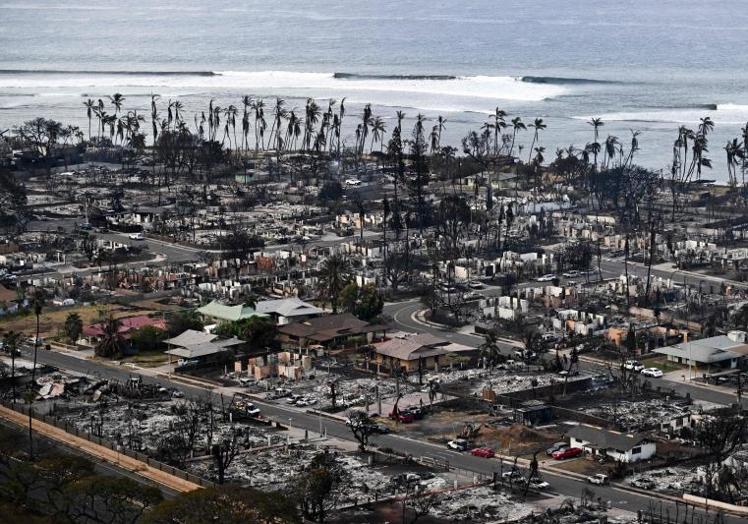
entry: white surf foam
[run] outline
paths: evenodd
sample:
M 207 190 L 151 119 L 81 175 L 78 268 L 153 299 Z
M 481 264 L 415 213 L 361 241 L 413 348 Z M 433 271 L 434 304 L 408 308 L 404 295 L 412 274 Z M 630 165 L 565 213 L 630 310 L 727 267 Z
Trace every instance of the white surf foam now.
M 353 96 L 360 101 L 384 105 L 409 105 L 425 109 L 436 108 L 458 111 L 463 110 L 491 112 L 497 101 L 533 102 L 555 97 L 567 93 L 568 87 L 555 85 L 527 83 L 509 76 L 474 76 L 443 79 L 401 78 L 337 78 L 331 73 L 310 73 L 279 71 L 248 72 L 224 71 L 215 75 L 163 74 L 56 73 L 0 74 L 0 88 L 4 91 L 19 91 L 38 94 L 50 93 L 98 97 L 116 92 L 144 94 L 168 91 L 176 96 L 185 95 L 195 91 L 221 94 L 225 93 L 290 96 L 335 97 Z
M 631 112 L 617 112 L 599 115 L 604 122 L 640 122 L 674 124 L 698 124 L 701 118 L 708 116 L 717 124 L 730 125 L 742 125 L 748 121 L 748 105 L 725 103 L 727 104 L 717 104 L 716 109 L 673 109 L 653 111 Z M 589 120 L 591 116 L 575 116 L 574 119 Z

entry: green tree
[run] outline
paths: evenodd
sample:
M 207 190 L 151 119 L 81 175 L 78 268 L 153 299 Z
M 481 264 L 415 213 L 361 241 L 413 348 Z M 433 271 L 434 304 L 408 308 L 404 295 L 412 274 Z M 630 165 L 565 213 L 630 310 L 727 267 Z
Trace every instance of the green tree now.
M 44 304 L 46 300 L 46 294 L 42 288 L 36 288 L 32 296 L 31 301 L 32 308 L 36 319 L 36 334 L 34 342 L 33 369 L 32 367 L 32 384 L 35 383 L 35 378 L 37 363 L 37 358 L 38 348 L 40 344 L 40 317 L 42 313 Z
M 12 402 L 15 403 L 16 395 L 15 370 L 15 358 L 21 335 L 18 332 L 10 331 L 3 337 L 3 343 L 5 350 L 11 355 L 11 374 L 12 396 Z
M 143 352 L 153 352 L 163 348 L 163 342 L 168 336 L 167 332 L 154 326 L 145 326 L 136 330 L 130 334 L 130 340 L 138 351 Z
M 337 313 L 340 294 L 350 280 L 350 267 L 347 259 L 339 254 L 335 254 L 325 259 L 320 268 L 320 279 L 319 286 L 320 298 L 332 306 L 333 313 Z
M 382 313 L 384 302 L 382 297 L 374 285 L 369 284 L 360 288 L 355 282 L 351 282 L 340 292 L 340 305 L 343 310 L 351 313 L 360 319 L 368 322 Z
M 105 316 L 101 322 L 102 333 L 99 341 L 95 347 L 95 354 L 100 357 L 111 358 L 118 357 L 121 353 L 123 340 L 119 331 L 122 323 L 110 313 Z
M 277 326 L 272 319 L 263 317 L 254 316 L 249 318 L 234 322 L 223 323 L 218 326 L 215 333 L 224 336 L 234 336 L 243 340 L 247 341 L 252 348 L 262 349 L 275 346 L 277 333 Z
M 74 344 L 80 337 L 83 330 L 83 323 L 81 318 L 79 314 L 74 312 L 67 315 L 64 325 L 63 329 L 66 337 L 68 341 Z
M 197 312 L 193 310 L 186 310 L 172 315 L 167 318 L 167 329 L 169 337 L 173 337 L 178 335 L 189 329 L 200 331 L 203 329 L 204 325 Z

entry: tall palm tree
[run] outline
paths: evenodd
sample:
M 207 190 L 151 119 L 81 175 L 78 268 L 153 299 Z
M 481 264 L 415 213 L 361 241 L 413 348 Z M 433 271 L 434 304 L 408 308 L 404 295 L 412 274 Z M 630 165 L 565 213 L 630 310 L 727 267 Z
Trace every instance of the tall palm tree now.
M 498 147 L 499 137 L 503 129 L 507 127 L 505 120 L 507 113 L 503 110 L 498 107 L 495 108 L 493 128 L 494 134 L 494 155 L 498 155 L 499 148 Z
M 88 130 L 89 140 L 92 140 L 91 131 L 92 116 L 94 115 L 95 104 L 94 100 L 90 98 L 83 102 L 83 104 L 86 108 L 86 112 L 88 120 Z
M 372 118 L 372 113 L 371 104 L 366 104 L 363 109 L 361 127 L 361 134 L 360 149 L 359 154 L 364 154 L 364 146 L 366 142 Z
M 350 269 L 348 260 L 339 254 L 334 254 L 323 261 L 321 266 L 319 288 L 321 298 L 331 304 L 333 313 L 337 313 L 339 297 L 342 290 L 350 281 Z
M 517 135 L 519 131 L 528 129 L 527 127 L 522 121 L 519 116 L 512 119 L 511 123 L 512 127 L 512 138 L 509 152 L 509 156 L 512 157 L 514 147 Z
M 380 144 L 380 152 L 383 145 L 384 134 L 386 130 L 385 124 L 382 118 L 377 115 L 372 121 L 372 140 L 371 142 L 370 151 L 373 151 L 374 143 L 379 142 Z
M 337 140 L 336 153 L 339 158 L 340 154 L 341 140 L 342 127 L 345 114 L 345 102 L 346 98 L 344 96 L 340 102 L 338 114 L 338 120 L 336 128 L 336 136 Z
M 602 118 L 597 117 L 593 117 L 588 123 L 593 127 L 593 144 L 599 144 L 599 128 L 605 125 Z M 593 159 L 594 163 L 593 167 L 597 170 L 597 153 L 593 151 Z
M 441 146 L 441 142 L 442 134 L 445 129 L 445 124 L 447 120 L 440 115 L 437 118 L 437 125 L 436 123 L 438 137 L 437 135 L 437 147 L 440 148 Z
M 244 96 L 242 99 L 243 112 L 242 115 L 242 146 L 246 152 L 248 149 L 249 117 L 249 109 L 252 104 L 252 98 L 248 96 Z
M 11 356 L 11 374 L 12 396 L 12 402 L 15 403 L 16 397 L 15 370 L 15 358 L 20 339 L 20 333 L 12 331 L 9 331 L 4 337 L 3 342 L 5 349 Z
M 257 154 L 260 146 L 260 138 L 262 138 L 262 146 L 264 150 L 264 133 L 267 126 L 264 115 L 265 102 L 261 99 L 257 99 L 252 102 L 251 108 L 254 112 L 254 124 L 255 146 L 255 154 Z
M 618 144 L 619 144 L 618 137 L 610 135 L 605 139 L 604 150 L 604 155 L 603 162 L 606 169 L 609 167 L 610 162 L 614 159 Z
M 122 108 L 125 98 L 121 93 L 116 93 L 109 97 L 111 103 L 115 108 L 115 115 L 118 115 Z
M 37 288 L 33 293 L 31 299 L 31 304 L 36 320 L 36 334 L 34 342 L 34 350 L 32 374 L 32 382 L 31 380 L 32 388 L 35 383 L 35 378 L 37 363 L 37 355 L 40 342 L 40 319 L 46 299 L 46 294 L 42 288 Z
M 122 339 L 120 332 L 121 323 L 119 319 L 115 318 L 111 312 L 102 319 L 101 324 L 102 334 L 98 343 L 95 348 L 95 355 L 102 357 L 111 358 L 115 357 L 121 353 Z
M 158 99 L 160 98 L 159 95 L 151 95 L 151 120 L 153 136 L 153 143 L 155 146 L 158 136 L 158 124 L 159 118 L 157 104 Z
M 533 123 L 528 126 L 534 128 L 534 133 L 532 142 L 530 148 L 530 154 L 528 159 L 528 163 L 530 163 L 532 158 L 532 154 L 534 150 L 535 143 L 539 140 L 539 132 L 547 127 L 542 118 L 536 118 Z
M 303 143 L 303 148 L 308 151 L 310 150 L 315 127 L 319 120 L 321 112 L 320 108 L 314 99 L 308 98 L 305 105 L 304 132 L 302 141 Z

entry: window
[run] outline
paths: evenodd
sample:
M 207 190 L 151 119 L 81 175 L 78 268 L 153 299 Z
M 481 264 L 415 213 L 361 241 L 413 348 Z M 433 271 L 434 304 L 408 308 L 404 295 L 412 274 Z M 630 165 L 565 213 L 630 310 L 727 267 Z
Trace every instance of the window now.
M 639 446 L 632 448 L 631 452 L 633 455 L 640 454 L 641 452 L 641 447 Z

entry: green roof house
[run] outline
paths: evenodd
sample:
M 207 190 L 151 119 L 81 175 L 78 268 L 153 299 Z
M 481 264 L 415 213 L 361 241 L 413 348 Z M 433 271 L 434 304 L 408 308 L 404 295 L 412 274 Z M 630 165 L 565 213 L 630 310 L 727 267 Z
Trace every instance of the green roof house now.
M 197 309 L 197 312 L 202 315 L 206 322 L 216 323 L 227 322 L 233 322 L 246 319 L 253 317 L 267 317 L 268 315 L 258 312 L 253 308 L 249 306 L 241 304 L 232 306 L 213 301 L 208 304 Z

